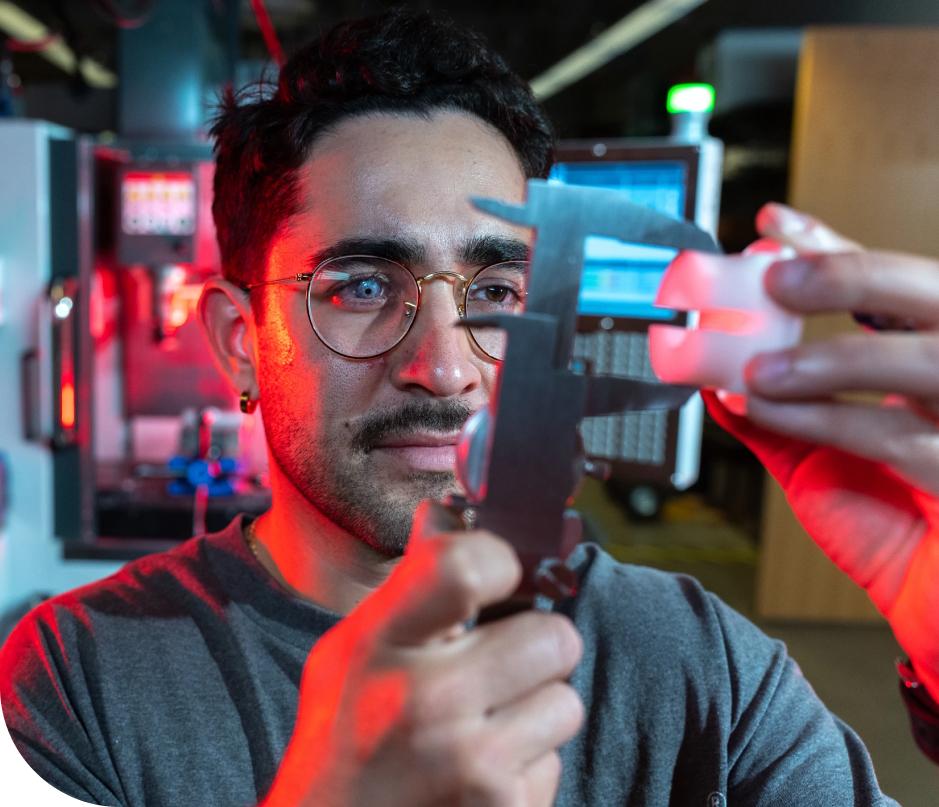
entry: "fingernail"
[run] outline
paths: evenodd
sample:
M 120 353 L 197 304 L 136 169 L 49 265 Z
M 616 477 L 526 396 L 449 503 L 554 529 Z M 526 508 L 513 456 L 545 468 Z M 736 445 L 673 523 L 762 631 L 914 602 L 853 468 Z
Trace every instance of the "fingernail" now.
M 747 374 L 749 380 L 754 382 L 758 385 L 764 385 L 769 386 L 777 384 L 792 372 L 793 364 L 791 357 L 784 353 L 770 353 L 758 356 L 750 364 Z
M 807 232 L 813 224 L 812 218 L 784 205 L 776 203 L 771 203 L 764 206 L 759 213 L 757 224 L 761 231 L 767 230 L 780 233 L 786 236 L 794 236 Z
M 797 258 L 788 260 L 779 261 L 772 265 L 767 272 L 766 278 L 771 287 L 786 290 L 795 290 L 803 286 L 813 265 L 810 260 L 803 258 Z

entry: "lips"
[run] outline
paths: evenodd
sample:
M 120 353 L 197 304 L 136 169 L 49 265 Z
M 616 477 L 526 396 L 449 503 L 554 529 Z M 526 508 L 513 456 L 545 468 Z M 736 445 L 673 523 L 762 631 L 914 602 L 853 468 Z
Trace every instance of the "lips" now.
M 414 433 L 403 435 L 397 435 L 382 441 L 376 448 L 436 447 L 455 446 L 459 438 L 459 433 L 445 435 L 437 433 Z
M 454 472 L 458 434 L 413 433 L 405 435 L 398 435 L 384 440 L 372 450 L 395 462 L 409 467 L 414 470 L 449 472 Z

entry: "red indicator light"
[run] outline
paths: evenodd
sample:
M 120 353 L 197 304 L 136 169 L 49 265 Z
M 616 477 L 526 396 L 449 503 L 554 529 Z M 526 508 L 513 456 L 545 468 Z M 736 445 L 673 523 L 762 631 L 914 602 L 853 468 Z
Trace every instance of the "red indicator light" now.
M 129 172 L 124 175 L 124 181 L 151 182 L 181 182 L 194 183 L 193 174 L 189 172 Z

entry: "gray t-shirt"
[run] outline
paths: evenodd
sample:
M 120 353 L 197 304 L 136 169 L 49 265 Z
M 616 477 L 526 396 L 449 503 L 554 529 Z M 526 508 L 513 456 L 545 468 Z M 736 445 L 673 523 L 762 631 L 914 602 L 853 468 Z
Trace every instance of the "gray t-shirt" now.
M 222 532 L 193 539 L 168 552 L 141 558 L 110 578 L 51 599 L 30 612 L 0 650 L 0 701 L 14 740 L 24 757 L 45 779 L 70 795 L 95 803 L 131 807 L 251 807 L 267 792 L 293 729 L 302 667 L 312 645 L 341 617 L 291 597 L 270 578 L 245 547 L 240 517 Z M 583 578 L 578 598 L 561 606 L 582 632 L 586 652 L 572 679 L 587 708 L 586 727 L 562 751 L 564 769 L 557 804 L 566 807 L 585 805 L 773 805 L 878 805 L 895 803 L 880 793 L 868 755 L 858 737 L 823 706 L 783 648 L 688 577 L 619 564 L 593 545 L 583 545 L 573 556 Z

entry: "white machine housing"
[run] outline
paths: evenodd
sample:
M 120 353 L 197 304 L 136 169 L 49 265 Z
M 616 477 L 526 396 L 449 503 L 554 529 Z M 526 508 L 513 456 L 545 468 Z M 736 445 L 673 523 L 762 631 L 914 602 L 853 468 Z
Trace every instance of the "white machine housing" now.
M 4 391 L 0 408 L 0 451 L 6 472 L 6 513 L 0 515 L 0 617 L 41 596 L 55 594 L 93 581 L 116 571 L 121 564 L 113 561 L 64 560 L 64 544 L 55 531 L 53 449 L 45 438 L 27 439 L 27 416 L 39 414 L 41 420 L 51 418 L 51 373 L 38 373 L 40 413 L 28 412 L 21 402 L 25 400 L 23 357 L 34 350 L 40 367 L 49 367 L 48 318 L 54 315 L 48 304 L 52 270 L 52 239 L 56 236 L 49 201 L 54 190 L 50 154 L 53 143 L 74 139 L 72 132 L 45 122 L 16 119 L 0 121 L 0 255 L 0 373 Z

